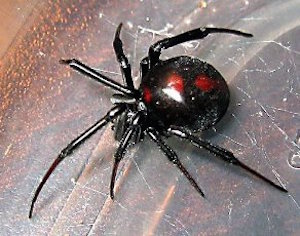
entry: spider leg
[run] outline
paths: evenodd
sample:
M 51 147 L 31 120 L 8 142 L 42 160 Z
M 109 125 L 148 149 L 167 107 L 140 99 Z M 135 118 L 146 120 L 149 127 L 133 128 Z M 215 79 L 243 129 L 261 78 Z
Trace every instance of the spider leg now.
M 125 87 L 117 82 L 116 82 L 102 74 L 93 69 L 76 59 L 61 59 L 60 62 L 62 64 L 66 64 L 70 66 L 70 67 L 79 72 L 100 83 L 104 84 L 104 85 L 129 96 L 132 97 L 138 97 L 138 93 L 137 90 L 133 89 L 134 88 Z
M 68 156 L 77 148 L 86 141 L 86 140 L 103 127 L 124 111 L 124 107 L 116 106 L 111 109 L 104 117 L 99 120 L 93 125 L 76 138 L 63 149 L 58 156 L 54 161 L 44 176 L 38 187 L 35 192 L 32 200 L 30 209 L 29 214 L 29 219 L 30 217 L 31 219 L 34 206 L 39 194 L 47 180 L 55 169 L 64 158 Z
M 124 81 L 126 86 L 131 89 L 134 89 L 133 79 L 132 78 L 131 71 L 131 67 L 126 56 L 125 55 L 123 51 L 123 46 L 122 42 L 120 38 L 120 34 L 122 26 L 122 23 L 120 23 L 116 30 L 115 37 L 113 43 L 114 50 L 118 61 L 120 65 L 123 76 L 124 78 L 125 76 L 125 81 Z
M 110 188 L 110 195 L 111 199 L 114 199 L 114 190 L 115 180 L 118 168 L 120 162 L 123 158 L 126 150 L 135 131 L 135 127 L 129 127 L 124 134 L 120 142 L 120 144 L 114 155 L 114 161 L 111 179 Z
M 127 128 L 121 139 L 120 144 L 116 151 L 114 155 L 114 161 L 111 179 L 110 188 L 110 195 L 111 199 L 114 199 L 114 190 L 115 180 L 118 168 L 120 162 L 123 158 L 126 150 L 132 139 L 132 138 L 140 128 L 139 122 L 141 115 L 140 117 L 140 113 L 137 113 L 133 119 L 131 126 Z
M 233 34 L 245 37 L 253 37 L 253 35 L 251 34 L 242 32 L 237 30 L 221 28 L 208 28 L 202 27 L 204 28 L 199 28 L 171 37 L 163 39 L 157 42 L 150 46 L 148 54 L 149 60 L 149 67 L 151 68 L 159 61 L 159 57 L 163 49 L 166 49 L 177 45 L 188 41 L 202 39 L 206 37 L 208 35 L 214 33 L 224 33 Z
M 171 162 L 177 166 L 180 170 L 187 178 L 191 184 L 202 196 L 202 197 L 206 197 L 205 196 L 203 192 L 198 185 L 194 179 L 189 173 L 185 167 L 183 166 L 178 157 L 176 153 L 162 140 L 161 136 L 156 130 L 152 128 L 148 128 L 147 131 L 147 133 L 150 137 L 159 147 Z
M 195 146 L 199 148 L 204 148 L 218 157 L 225 161 L 235 165 L 239 166 L 244 169 L 276 188 L 284 192 L 289 192 L 284 188 L 276 184 L 259 173 L 249 167 L 237 159 L 233 154 L 233 153 L 227 150 L 216 145 L 214 145 L 208 142 L 203 140 L 200 138 L 193 135 L 188 131 L 182 128 L 178 127 L 172 127 L 168 129 L 169 133 L 184 139 L 188 140 Z
M 140 63 L 140 78 L 143 78 L 148 72 L 150 68 L 149 67 L 149 58 L 148 56 L 144 58 L 143 58 Z

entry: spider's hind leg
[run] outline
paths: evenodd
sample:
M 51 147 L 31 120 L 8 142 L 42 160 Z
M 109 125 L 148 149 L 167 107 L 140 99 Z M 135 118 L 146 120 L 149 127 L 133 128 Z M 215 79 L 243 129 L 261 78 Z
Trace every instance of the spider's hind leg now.
M 252 169 L 237 159 L 233 154 L 233 153 L 227 150 L 216 145 L 214 145 L 206 141 L 202 140 L 202 139 L 191 134 L 191 132 L 179 127 L 172 127 L 168 129 L 170 135 L 171 134 L 172 134 L 178 137 L 185 139 L 189 141 L 195 146 L 199 148 L 204 148 L 218 157 L 225 161 L 240 167 L 246 170 L 259 178 L 269 184 L 283 192 L 288 192 L 286 189 L 281 186 L 276 184 L 261 174 Z
M 203 28 L 199 28 L 185 32 L 181 34 L 175 36 L 162 39 L 150 46 L 148 54 L 149 62 L 149 67 L 152 68 L 159 61 L 159 57 L 162 51 L 163 50 L 177 45 L 186 42 L 193 40 L 197 40 L 202 39 L 209 35 L 209 34 L 216 33 L 221 33 L 234 34 L 239 36 L 248 37 L 253 37 L 253 35 L 251 34 L 242 32 L 237 30 L 222 28 L 215 28 L 201 27 Z

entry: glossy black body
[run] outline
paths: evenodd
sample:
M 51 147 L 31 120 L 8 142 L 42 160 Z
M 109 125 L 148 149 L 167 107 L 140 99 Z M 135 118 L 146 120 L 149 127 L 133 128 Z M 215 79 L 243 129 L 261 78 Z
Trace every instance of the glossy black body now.
M 112 98 L 113 107 L 109 110 L 107 114 L 69 143 L 58 155 L 42 179 L 33 197 L 29 213 L 31 219 L 34 206 L 39 194 L 47 180 L 58 165 L 62 161 L 74 151 L 96 132 L 111 122 L 115 133 L 115 139 L 120 143 L 115 153 L 110 186 L 110 197 L 114 199 L 114 186 L 119 163 L 123 158 L 128 147 L 142 140 L 144 136 L 148 136 L 163 152 L 168 159 L 185 175 L 192 186 L 204 197 L 204 194 L 193 178 L 181 163 L 175 151 L 165 143 L 164 139 L 170 136 L 175 136 L 187 140 L 196 147 L 203 148 L 225 161 L 243 168 L 282 191 L 287 191 L 282 187 L 277 185 L 241 162 L 228 150 L 208 142 L 192 134 L 195 131 L 204 130 L 216 124 L 226 112 L 229 101 L 229 92 L 226 82 L 218 71 L 212 66 L 198 59 L 185 56 L 176 57 L 165 61 L 159 59 L 161 51 L 187 41 L 205 38 L 208 34 L 219 33 L 225 33 L 248 37 L 253 37 L 250 34 L 235 30 L 220 28 L 199 28 L 168 38 L 163 39 L 150 46 L 148 54 L 140 63 L 141 79 L 140 89 L 135 89 L 131 74 L 131 67 L 128 60 L 123 51 L 120 35 L 122 24 L 116 30 L 113 46 L 123 77 L 123 84 L 118 83 L 76 59 L 61 60 L 61 64 L 66 64 L 75 70 L 101 84 L 117 92 Z
M 226 112 L 229 102 L 230 95 L 228 87 L 222 75 L 211 65 L 196 58 L 185 56 L 181 56 L 164 61 L 161 61 L 155 65 L 151 71 L 145 76 L 142 79 L 140 90 L 143 95 L 143 100 L 147 108 L 148 114 L 148 118 L 153 122 L 163 127 L 169 127 L 170 125 L 181 126 L 193 131 L 199 131 L 204 130 L 212 126 L 218 122 Z

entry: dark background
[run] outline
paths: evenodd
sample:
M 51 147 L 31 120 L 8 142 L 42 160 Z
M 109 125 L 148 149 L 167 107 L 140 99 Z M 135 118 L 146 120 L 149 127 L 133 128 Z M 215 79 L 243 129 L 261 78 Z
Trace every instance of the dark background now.
M 176 0 L 172 1 L 78 1 L 1 1 L 0 52 L 0 225 L 0 235 L 300 235 L 299 203 L 300 199 L 299 176 L 299 132 L 300 17 L 300 0 L 280 1 L 233 1 L 229 0 L 207 1 Z M 69 142 L 106 112 L 111 105 L 109 99 L 112 92 L 59 64 L 58 59 L 75 57 L 96 68 L 104 70 L 107 75 L 121 82 L 121 77 L 112 47 L 112 41 L 116 27 L 120 21 L 124 23 L 122 35 L 125 50 L 134 69 L 135 83 L 139 84 L 138 71 L 139 61 L 146 55 L 149 45 L 159 39 L 201 26 L 229 27 L 253 33 L 255 37 L 250 39 L 229 35 L 213 35 L 203 40 L 178 46 L 165 52 L 163 58 L 184 54 L 196 56 L 214 65 L 226 79 L 230 87 L 232 96 L 229 111 L 215 128 L 199 135 L 234 152 L 239 159 L 275 182 L 281 182 L 290 192 L 284 194 L 244 171 L 220 161 L 207 152 L 193 148 L 186 142 L 170 139 L 169 144 L 177 150 L 179 156 L 206 194 L 206 199 L 201 198 L 176 168 L 172 166 L 158 149 L 147 139 L 129 151 L 121 166 L 117 182 L 116 199 L 113 203 L 108 196 L 113 154 L 117 144 L 109 127 L 97 133 L 79 150 L 62 163 L 48 181 L 38 199 L 32 220 L 28 220 L 28 212 L 33 193 L 42 177 L 56 156 Z

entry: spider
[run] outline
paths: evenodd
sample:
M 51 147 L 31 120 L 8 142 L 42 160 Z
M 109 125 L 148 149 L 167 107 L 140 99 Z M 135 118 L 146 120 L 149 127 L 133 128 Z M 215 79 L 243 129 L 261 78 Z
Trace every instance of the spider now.
M 131 67 L 128 60 L 123 51 L 123 46 L 120 36 L 122 22 L 116 29 L 113 46 L 122 73 L 124 85 L 116 82 L 76 59 L 60 60 L 60 63 L 68 65 L 75 70 L 88 77 L 116 91 L 111 100 L 114 105 L 106 114 L 93 125 L 72 141 L 60 153 L 46 173 L 35 192 L 30 209 L 29 218 L 31 218 L 35 203 L 42 188 L 59 163 L 63 160 L 97 131 L 109 123 L 113 123 L 114 136 L 119 145 L 114 155 L 114 161 L 110 185 L 110 197 L 114 200 L 114 189 L 115 179 L 119 163 L 123 158 L 129 145 L 142 141 L 146 135 L 156 143 L 165 155 L 187 178 L 193 187 L 205 198 L 205 195 L 194 179 L 180 161 L 176 153 L 165 143 L 164 138 L 175 136 L 190 141 L 194 146 L 205 149 L 225 161 L 243 168 L 281 191 L 287 192 L 286 189 L 276 184 L 240 161 L 230 151 L 206 141 L 192 134 L 205 130 L 215 125 L 223 116 L 228 108 L 230 97 L 228 86 L 221 74 L 211 65 L 197 58 L 186 56 L 180 56 L 165 60 L 160 60 L 160 55 L 163 50 L 191 40 L 203 39 L 210 34 L 219 33 L 226 33 L 246 37 L 252 37 L 254 35 L 231 29 L 221 28 L 199 28 L 171 37 L 160 40 L 149 47 L 148 55 L 140 61 L 140 70 L 141 84 L 137 90 L 134 86 L 131 71 Z

